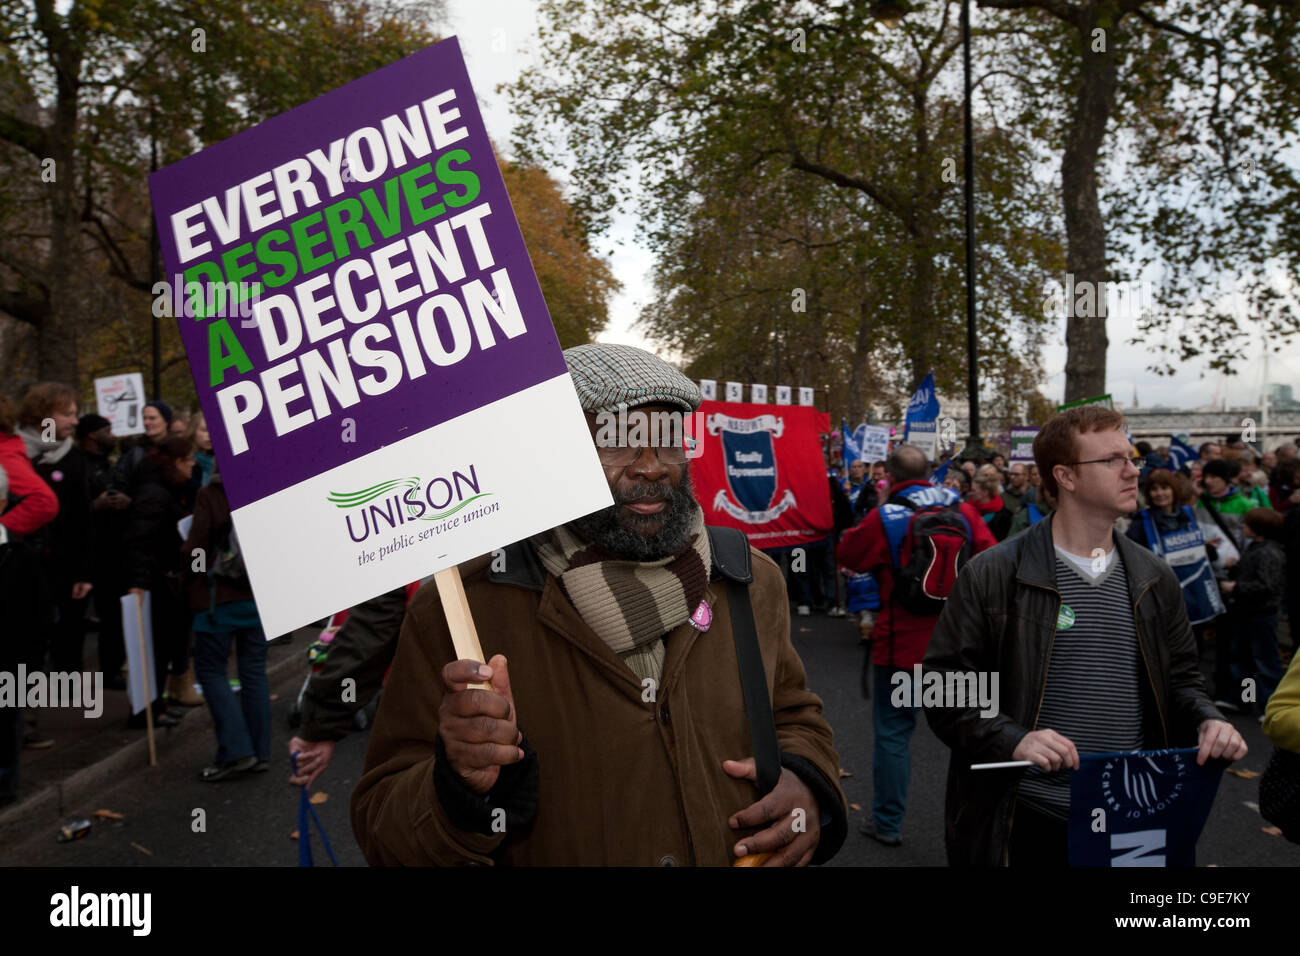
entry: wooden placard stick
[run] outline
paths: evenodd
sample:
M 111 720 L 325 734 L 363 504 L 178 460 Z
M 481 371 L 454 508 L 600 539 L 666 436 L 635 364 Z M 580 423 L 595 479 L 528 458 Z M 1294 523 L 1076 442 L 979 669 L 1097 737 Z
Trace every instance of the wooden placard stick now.
M 137 591 L 135 595 L 137 610 L 137 625 L 140 653 L 142 683 L 145 697 L 146 727 L 149 756 L 149 766 L 156 766 L 157 762 L 153 722 L 152 717 L 152 701 L 147 699 L 150 681 L 153 676 L 149 671 L 147 650 L 143 625 L 143 595 Z
M 458 660 L 486 661 L 484 657 L 457 565 L 434 573 L 434 577 Z M 488 689 L 489 685 L 481 682 L 468 685 L 473 688 Z

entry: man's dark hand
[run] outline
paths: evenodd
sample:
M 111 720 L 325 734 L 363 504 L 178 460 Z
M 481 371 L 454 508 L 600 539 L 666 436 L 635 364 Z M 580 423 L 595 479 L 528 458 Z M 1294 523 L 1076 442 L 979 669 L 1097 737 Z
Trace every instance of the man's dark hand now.
M 820 808 L 811 790 L 791 770 L 783 768 L 776 787 L 757 802 L 736 813 L 728 823 L 734 829 L 754 827 L 771 822 L 770 827 L 745 838 L 734 847 L 737 858 L 753 854 L 772 853 L 763 866 L 806 866 L 811 861 L 820 839 Z M 751 757 L 741 761 L 723 761 L 723 770 L 731 776 L 756 781 L 755 760 Z
M 445 689 L 439 712 L 439 734 L 442 739 L 450 766 L 468 789 L 478 794 L 486 794 L 495 785 L 502 767 L 522 760 L 525 752 L 518 746 L 522 741 L 522 733 L 518 731 L 514 704 L 509 681 L 506 658 L 496 654 L 487 665 L 467 660 L 452 661 L 443 668 L 442 677 Z M 489 687 L 481 689 L 469 685 L 488 681 Z

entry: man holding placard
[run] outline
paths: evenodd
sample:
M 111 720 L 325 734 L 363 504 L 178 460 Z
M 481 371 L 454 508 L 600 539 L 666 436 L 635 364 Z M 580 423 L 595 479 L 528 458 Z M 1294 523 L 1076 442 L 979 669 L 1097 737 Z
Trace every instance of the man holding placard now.
M 727 548 L 731 538 L 705 526 L 688 478 L 692 441 L 635 437 L 637 415 L 686 417 L 700 405 L 698 388 L 673 367 L 636 348 L 592 344 L 565 353 L 615 505 L 464 564 L 460 570 L 487 664 L 458 659 L 436 591 L 426 586 L 410 605 L 352 809 L 354 832 L 372 864 L 723 865 L 769 853 L 766 865 L 799 865 L 827 860 L 843 841 L 846 815 L 831 732 L 790 640 L 787 598 L 778 567 L 738 536 L 741 552 Z M 759 690 L 780 751 L 774 790 L 756 802 L 758 737 L 737 637 L 750 614 L 762 660 Z M 608 436 L 602 424 L 622 408 L 634 426 L 626 435 Z M 565 468 L 564 461 L 532 460 L 522 467 Z
M 1099 404 L 1069 408 L 1044 425 L 1033 444 L 1045 491 L 1058 500 L 1055 513 L 978 557 L 963 570 L 935 629 L 925 659 L 926 672 L 948 681 L 973 672 L 997 674 L 1000 687 L 998 713 L 988 717 L 972 706 L 937 707 L 926 712 L 933 731 L 952 748 L 945 815 L 948 856 L 951 865 L 1056 867 L 1069 862 L 1067 832 L 1081 814 L 1101 823 L 1113 849 L 1123 843 L 1112 838 L 1128 821 L 1117 808 L 1073 805 L 1069 770 L 1079 770 L 1081 756 L 1197 746 L 1197 765 L 1211 758 L 1240 759 L 1247 753 L 1242 737 L 1207 697 L 1178 580 L 1164 561 L 1113 531 L 1114 519 L 1135 509 L 1140 465 L 1123 430 L 1124 416 Z M 1168 789 L 1141 790 L 1168 802 Z

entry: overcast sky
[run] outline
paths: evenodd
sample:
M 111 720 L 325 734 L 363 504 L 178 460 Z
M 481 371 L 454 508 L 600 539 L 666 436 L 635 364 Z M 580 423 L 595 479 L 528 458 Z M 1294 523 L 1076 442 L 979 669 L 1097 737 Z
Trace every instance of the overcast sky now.
M 448 0 L 451 31 L 459 37 L 487 126 L 499 149 L 506 151 L 515 121 L 506 97 L 495 92 L 498 84 L 513 80 L 531 64 L 537 29 L 536 4 L 530 0 Z M 1174 376 L 1160 377 L 1146 371 L 1147 349 L 1127 344 L 1135 329 L 1135 320 L 1126 309 L 1108 318 L 1107 390 L 1122 404 L 1131 404 L 1136 384 L 1139 404 L 1193 408 L 1210 403 L 1217 393 L 1232 406 L 1258 403 L 1263 376 L 1262 342 L 1257 343 L 1249 360 L 1235 377 L 1206 372 L 1204 361 L 1186 363 Z M 612 301 L 609 326 L 599 340 L 646 346 L 645 338 L 633 326 L 643 304 L 652 293 L 649 279 L 654 257 L 636 243 L 634 219 L 616 219 L 613 231 L 597 239 L 596 250 L 606 255 L 624 290 Z M 1055 341 L 1044 350 L 1047 377 L 1040 386 L 1048 398 L 1059 400 L 1063 394 L 1066 353 L 1063 321 Z M 1300 386 L 1300 342 L 1294 342 L 1281 353 L 1269 357 L 1268 380 Z M 1158 286 L 1152 285 L 1148 294 L 1158 295 Z M 562 169 L 551 171 L 564 180 Z

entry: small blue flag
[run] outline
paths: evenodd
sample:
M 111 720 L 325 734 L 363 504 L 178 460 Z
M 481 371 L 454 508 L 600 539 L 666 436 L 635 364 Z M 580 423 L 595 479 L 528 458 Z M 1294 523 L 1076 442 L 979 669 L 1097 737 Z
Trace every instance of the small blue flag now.
M 937 468 L 931 475 L 929 479 L 930 484 L 936 487 L 941 487 L 947 476 L 952 460 L 951 458 Z
M 842 418 L 841 425 L 843 439 L 842 460 L 846 466 L 857 460 L 863 460 L 863 444 L 865 440 L 866 428 L 865 423 L 858 426 L 853 433 L 849 432 L 846 421 Z
M 1172 436 L 1169 448 L 1169 459 L 1174 471 L 1181 469 L 1184 465 L 1199 458 L 1199 453 L 1181 440 Z
M 1195 845 L 1211 810 L 1226 761 L 1211 759 L 1202 766 L 1196 763 L 1197 748 L 1080 755 L 1080 769 L 1071 773 L 1068 837 L 1071 866 L 1114 867 L 1191 867 L 1195 865 Z
M 937 420 L 939 413 L 939 403 L 935 393 L 933 371 L 931 371 L 916 390 L 908 403 L 905 422 L 917 421 L 926 422 Z

